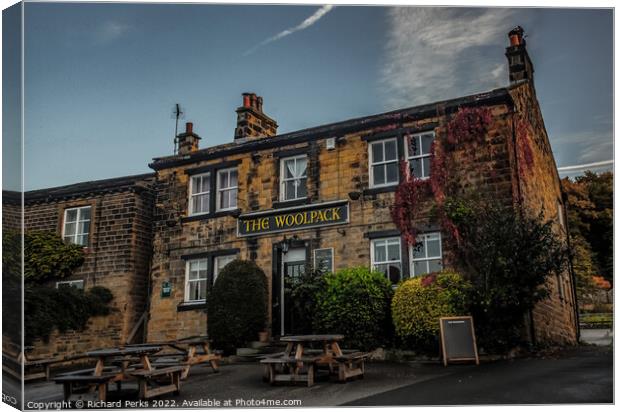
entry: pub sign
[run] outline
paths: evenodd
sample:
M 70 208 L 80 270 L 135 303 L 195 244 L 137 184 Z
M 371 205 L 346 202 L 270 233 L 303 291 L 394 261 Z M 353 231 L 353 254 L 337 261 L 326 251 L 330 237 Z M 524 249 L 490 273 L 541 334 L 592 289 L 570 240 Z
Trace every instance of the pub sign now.
M 349 206 L 348 201 L 344 201 L 328 202 L 306 205 L 298 207 L 278 209 L 260 212 L 256 212 L 240 215 L 238 219 L 238 237 L 253 236 L 264 234 L 281 232 L 349 223 Z

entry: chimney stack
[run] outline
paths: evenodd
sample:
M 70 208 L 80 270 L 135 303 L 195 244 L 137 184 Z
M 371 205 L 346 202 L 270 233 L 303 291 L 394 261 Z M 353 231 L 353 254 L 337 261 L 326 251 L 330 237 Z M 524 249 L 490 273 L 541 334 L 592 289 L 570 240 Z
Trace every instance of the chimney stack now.
M 192 152 L 197 151 L 199 147 L 199 140 L 201 139 L 197 134 L 193 133 L 193 123 L 187 121 L 185 132 L 178 135 L 177 137 L 178 149 L 177 154 L 182 155 L 188 154 Z
M 517 26 L 508 33 L 510 44 L 506 49 L 506 56 L 508 60 L 509 74 L 510 83 L 512 84 L 521 80 L 529 80 L 533 82 L 534 68 L 526 48 L 526 42 L 524 38 L 524 31 L 522 27 Z
M 253 93 L 242 93 L 242 106 L 236 109 L 237 117 L 237 124 L 234 137 L 236 141 L 243 139 L 267 137 L 276 136 L 278 124 L 263 112 L 263 98 Z

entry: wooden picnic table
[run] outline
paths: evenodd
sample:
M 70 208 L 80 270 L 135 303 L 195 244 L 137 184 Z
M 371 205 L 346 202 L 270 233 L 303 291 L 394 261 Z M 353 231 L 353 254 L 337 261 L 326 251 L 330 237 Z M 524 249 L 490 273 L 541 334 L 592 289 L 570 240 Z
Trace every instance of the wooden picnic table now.
M 133 347 L 145 347 L 151 345 L 157 345 L 166 346 L 176 350 L 180 353 L 164 353 L 156 355 L 162 359 L 154 360 L 154 364 L 159 366 L 164 365 L 170 366 L 178 364 L 182 364 L 186 367 L 181 375 L 181 379 L 186 379 L 192 366 L 197 364 L 208 363 L 216 373 L 219 371 L 219 361 L 222 359 L 220 355 L 211 350 L 209 337 L 203 336 L 193 336 L 185 338 L 169 341 L 160 341 L 143 344 L 130 345 Z M 181 353 L 182 359 L 178 360 L 171 359 L 171 357 L 179 356 Z
M 163 346 L 155 345 L 141 345 L 95 350 L 86 353 L 87 357 L 97 358 L 95 368 L 71 372 L 56 377 L 55 381 L 64 385 L 65 401 L 69 399 L 76 387 L 86 385 L 91 390 L 96 388 L 99 400 L 105 401 L 108 383 L 117 382 L 117 387 L 120 391 L 122 381 L 129 380 L 137 380 L 139 385 L 139 397 L 144 399 L 170 392 L 178 393 L 180 389 L 180 375 L 186 368 L 182 365 L 172 366 L 165 368 L 154 368 L 149 357 L 160 351 Z M 169 380 L 165 386 L 161 384 L 160 380 Z M 139 363 L 135 364 L 137 358 Z
M 364 360 L 368 355 L 362 352 L 344 353 L 339 344 L 345 337 L 339 334 L 323 334 L 321 335 L 308 335 L 286 336 L 281 337 L 279 341 L 288 343 L 284 352 L 278 356 L 266 358 L 261 361 L 265 366 L 265 376 L 272 384 L 278 381 L 300 381 L 307 382 L 308 386 L 312 386 L 314 382 L 315 369 L 319 367 L 327 367 L 331 375 L 337 369 L 339 381 L 344 382 L 347 378 L 357 376 L 361 377 L 364 373 Z M 321 344 L 321 348 L 317 352 L 311 345 Z

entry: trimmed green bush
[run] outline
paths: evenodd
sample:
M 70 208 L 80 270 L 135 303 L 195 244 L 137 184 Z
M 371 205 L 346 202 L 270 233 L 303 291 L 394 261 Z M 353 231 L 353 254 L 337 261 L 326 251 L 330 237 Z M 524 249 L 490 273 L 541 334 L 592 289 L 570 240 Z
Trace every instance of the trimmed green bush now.
M 287 289 L 284 294 L 289 293 L 290 297 L 287 303 L 287 310 L 291 310 L 292 326 L 291 334 L 312 334 L 315 332 L 313 326 L 313 320 L 316 313 L 317 301 L 318 293 L 325 288 L 324 272 L 307 269 L 303 273 L 296 277 L 286 277 L 285 280 Z
M 211 291 L 207 296 L 208 304 L 208 333 L 216 348 L 221 349 L 228 353 L 233 353 L 237 347 L 241 347 L 248 342 L 257 340 L 259 332 L 265 330 L 267 318 L 267 282 L 264 272 L 254 263 L 249 261 L 235 260 L 224 267 L 220 273 Z
M 329 273 L 324 275 L 325 286 L 318 291 L 317 296 L 316 313 L 314 322 L 316 331 L 320 333 L 336 333 L 345 335 L 345 345 L 365 350 L 373 349 L 381 346 L 388 342 L 391 336 L 390 302 L 393 292 L 390 283 L 382 273 L 370 270 L 364 267 L 353 268 L 341 270 L 335 273 Z
M 444 271 L 438 273 L 409 279 L 399 285 L 396 290 L 392 303 L 392 316 L 397 336 L 403 344 L 418 352 L 436 352 L 438 348 L 439 336 L 439 317 L 462 315 L 466 313 L 471 285 L 458 274 L 450 271 Z

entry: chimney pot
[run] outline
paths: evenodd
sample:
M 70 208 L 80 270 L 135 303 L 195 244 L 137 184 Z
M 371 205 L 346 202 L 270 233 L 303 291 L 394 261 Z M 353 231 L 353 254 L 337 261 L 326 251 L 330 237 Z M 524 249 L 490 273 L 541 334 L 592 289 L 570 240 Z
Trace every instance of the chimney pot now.
M 257 110 L 262 113 L 263 109 L 262 110 L 263 102 L 263 98 L 259 96 L 257 98 Z
M 518 46 L 522 44 L 524 44 L 523 39 L 523 35 L 524 31 L 522 27 L 521 26 L 517 26 L 509 32 L 508 36 L 509 36 L 511 46 Z
M 248 93 L 244 93 L 242 94 L 243 98 L 243 107 L 250 107 L 250 94 Z
M 191 122 L 187 122 L 186 125 L 186 133 L 189 134 L 193 133 L 193 123 Z

